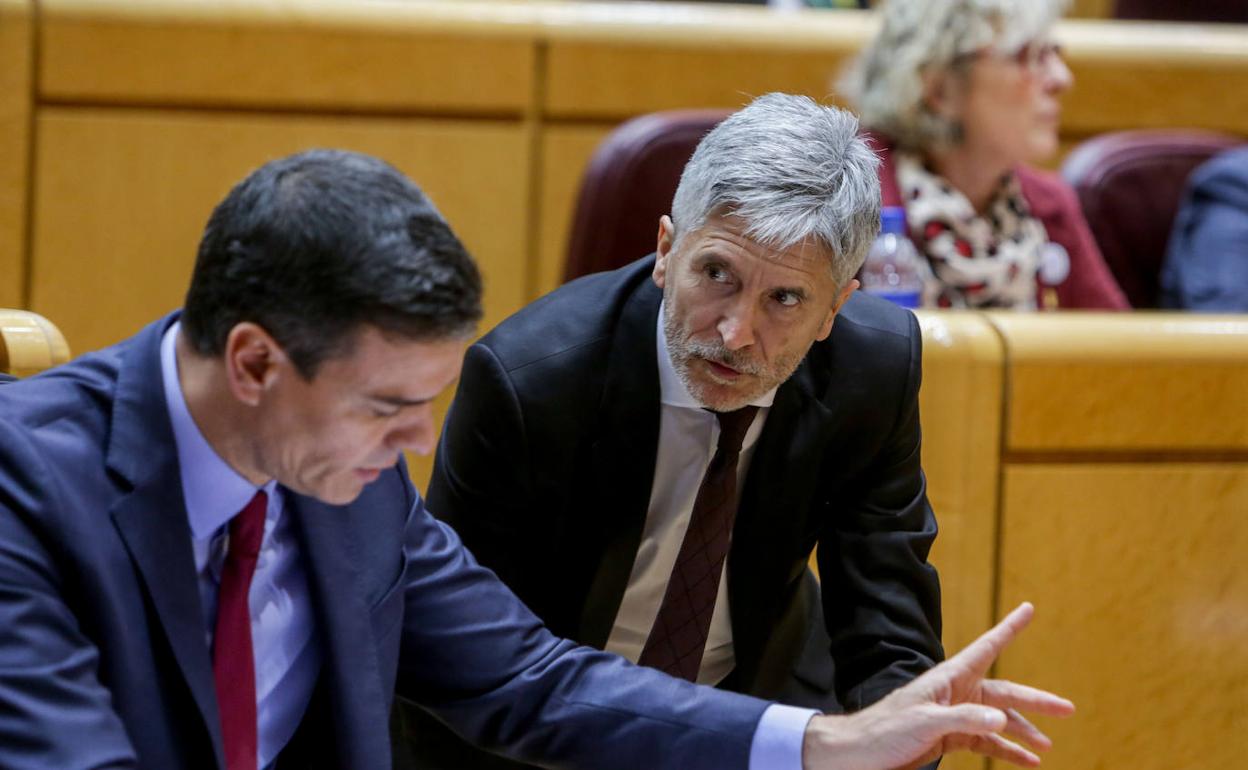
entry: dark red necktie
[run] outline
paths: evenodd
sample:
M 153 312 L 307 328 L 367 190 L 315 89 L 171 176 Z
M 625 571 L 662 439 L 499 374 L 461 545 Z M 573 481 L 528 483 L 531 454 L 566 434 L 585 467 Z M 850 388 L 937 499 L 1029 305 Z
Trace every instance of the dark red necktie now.
M 264 530 L 268 495 L 259 490 L 246 507 L 229 522 L 229 544 L 220 582 L 213 650 L 213 667 L 222 728 L 227 770 L 256 770 L 258 741 L 256 689 L 250 615 L 248 599 L 250 586 L 257 562 Z
M 638 663 L 692 682 L 696 680 L 706 644 L 724 563 L 728 553 L 737 505 L 737 474 L 738 460 L 744 436 L 753 420 L 758 407 L 748 406 L 733 412 L 717 412 L 721 431 L 716 449 L 698 490 L 689 524 L 657 616 Z

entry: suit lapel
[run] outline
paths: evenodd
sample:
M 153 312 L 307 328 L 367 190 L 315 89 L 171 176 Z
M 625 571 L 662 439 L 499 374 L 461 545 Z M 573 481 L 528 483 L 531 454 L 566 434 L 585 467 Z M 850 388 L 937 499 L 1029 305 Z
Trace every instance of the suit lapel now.
M 661 292 L 649 279 L 643 281 L 625 303 L 613 337 L 591 457 L 591 483 L 583 497 L 591 507 L 604 535 L 602 557 L 588 593 L 580 623 L 579 641 L 601 648 L 607 642 L 628 582 L 643 532 L 654 473 L 660 421 L 659 388 L 655 335 Z
M 162 334 L 174 320 L 173 316 L 146 328 L 130 343 L 122 357 L 113 409 L 106 464 L 132 486 L 130 492 L 118 500 L 110 512 L 115 526 L 130 554 L 178 665 L 210 736 L 218 767 L 223 761 L 218 706 L 191 545 L 191 534 L 184 502 L 172 430 L 165 405 L 159 351 Z
M 351 523 L 351 508 L 331 506 L 288 492 L 287 498 L 303 550 L 314 606 L 325 654 L 322 676 L 327 676 L 332 720 L 336 728 L 340 766 L 355 768 L 390 768 L 389 744 L 373 740 L 390 720 L 385 708 L 392 696 L 383 691 L 369 609 L 360 588 L 360 581 L 354 562 L 359 550 Z

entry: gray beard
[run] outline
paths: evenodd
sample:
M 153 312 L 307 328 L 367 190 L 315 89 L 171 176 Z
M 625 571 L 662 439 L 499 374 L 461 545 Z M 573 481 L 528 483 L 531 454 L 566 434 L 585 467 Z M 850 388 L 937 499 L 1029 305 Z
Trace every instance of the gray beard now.
M 672 303 L 668 297 L 664 314 L 663 325 L 669 356 L 673 369 L 690 394 L 704 408 L 725 412 L 740 409 L 789 378 L 796 369 L 804 355 L 790 359 L 782 358 L 776 361 L 774 367 L 770 368 L 718 343 L 702 342 L 690 339 L 677 324 L 672 313 Z M 695 357 L 716 362 L 757 378 L 754 387 L 738 392 L 738 396 L 731 401 L 718 403 L 709 403 L 703 383 L 694 377 L 690 364 Z

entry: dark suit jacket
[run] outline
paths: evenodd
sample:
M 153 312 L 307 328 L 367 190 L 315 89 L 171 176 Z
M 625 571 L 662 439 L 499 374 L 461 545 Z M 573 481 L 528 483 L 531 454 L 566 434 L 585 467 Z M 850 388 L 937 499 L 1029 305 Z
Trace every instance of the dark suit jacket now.
M 833 690 L 850 710 L 874 702 L 941 659 L 938 577 L 925 559 L 937 530 L 920 469 L 918 399 L 921 335 L 913 314 L 858 293 L 847 302 L 827 341 L 816 344 L 790 380 L 780 387 L 755 451 L 736 518 L 728 572 L 736 664 L 730 685 L 743 692 L 789 700 L 792 672 L 808 640 L 824 640 L 813 658 L 835 657 L 835 687 L 829 666 L 798 666 L 815 705 L 835 709 Z M 600 648 L 607 642 L 640 543 L 653 478 L 660 419 L 655 333 L 661 293 L 651 280 L 652 257 L 610 273 L 592 275 L 567 285 L 518 312 L 469 349 L 456 398 L 446 421 L 429 493 L 431 510 L 454 526 L 481 563 L 493 569 L 554 632 Z M 805 579 L 807 558 L 817 542 L 827 636 L 812 628 Z
M 137 337 L 0 391 L 0 768 L 144 767 L 161 770 L 221 767 L 220 725 L 176 455 L 160 379 L 159 341 L 172 316 L 143 330 Z M 452 530 L 430 518 L 401 465 L 385 473 L 351 505 L 337 508 L 288 492 L 287 510 L 296 523 L 325 657 L 308 715 L 280 766 L 389 769 L 388 708 L 396 688 L 472 739 L 522 757 L 589 767 L 745 767 L 753 730 L 766 703 L 677 682 L 554 637 L 488 571 L 478 567 Z
M 1166 308 L 1197 310 L 1207 312 L 1248 312 L 1248 146 L 1222 153 L 1193 172 L 1172 229 L 1167 255 L 1161 273 L 1161 305 Z

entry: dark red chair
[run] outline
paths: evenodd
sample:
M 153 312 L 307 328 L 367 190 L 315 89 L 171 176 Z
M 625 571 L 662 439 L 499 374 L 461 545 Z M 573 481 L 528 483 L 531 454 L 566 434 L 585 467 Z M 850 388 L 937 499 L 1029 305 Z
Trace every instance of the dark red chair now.
M 655 250 L 659 217 L 670 212 L 672 199 L 684 167 L 701 138 L 730 113 L 722 110 L 682 110 L 648 114 L 623 123 L 605 139 L 596 151 L 583 177 L 571 231 L 565 268 L 565 281 L 595 272 L 621 267 Z
M 1159 275 L 1171 229 L 1188 175 L 1199 165 L 1212 156 L 1244 141 L 1238 137 L 1191 130 L 1167 131 L 1128 131 L 1105 134 L 1081 143 L 1069 155 L 1060 169 L 1064 179 L 1074 187 L 1093 233 L 1107 263 L 1134 308 L 1157 308 Z
M 1248 3 L 1243 0 L 1117 0 L 1114 6 L 1114 17 L 1120 19 L 1156 20 L 1195 22 L 1248 22 Z

